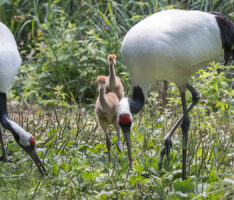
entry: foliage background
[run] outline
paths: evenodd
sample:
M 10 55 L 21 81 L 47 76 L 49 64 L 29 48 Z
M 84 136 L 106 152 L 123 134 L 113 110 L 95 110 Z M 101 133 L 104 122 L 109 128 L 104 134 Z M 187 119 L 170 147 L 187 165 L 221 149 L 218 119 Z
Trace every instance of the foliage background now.
M 108 73 L 106 57 L 111 53 L 117 54 L 117 63 L 116 72 L 121 78 L 125 87 L 126 96 L 130 95 L 131 89 L 130 79 L 126 68 L 122 63 L 119 49 L 123 38 L 127 31 L 135 24 L 147 16 L 161 10 L 174 8 L 221 12 L 234 20 L 234 0 L 184 0 L 180 1 L 160 0 L 135 1 L 120 0 L 112 1 L 70 0 L 66 1 L 58 0 L 1 0 L 0 5 L 0 20 L 10 28 L 16 39 L 23 60 L 23 64 L 16 78 L 9 94 L 11 117 L 36 137 L 39 155 L 43 160 L 49 172 L 49 176 L 42 178 L 29 158 L 18 146 L 9 133 L 5 131 L 7 148 L 9 156 L 15 163 L 0 163 L 0 199 L 143 199 L 231 199 L 233 193 L 233 110 L 231 109 L 233 93 L 232 89 L 233 63 L 226 67 L 219 63 L 211 63 L 205 70 L 200 70 L 191 80 L 192 85 L 200 91 L 202 98 L 198 105 L 190 114 L 192 123 L 190 129 L 188 166 L 188 180 L 181 182 L 181 133 L 179 129 L 173 139 L 172 161 L 169 166 L 164 163 L 164 170 L 158 171 L 157 166 L 162 139 L 181 113 L 179 93 L 172 82 L 168 90 L 168 103 L 166 107 L 162 108 L 161 100 L 157 92 L 160 87 L 159 83 L 153 86 L 147 103 L 141 113 L 134 118 L 135 122 L 132 132 L 132 139 L 134 163 L 134 171 L 128 173 L 127 168 L 128 162 L 126 152 L 118 153 L 115 146 L 112 151 L 113 162 L 108 165 L 105 144 L 104 135 L 98 126 L 93 111 L 93 104 L 97 95 L 96 76 Z M 117 139 L 113 132 L 112 141 L 114 145 Z M 187 101 L 192 101 L 189 95 Z

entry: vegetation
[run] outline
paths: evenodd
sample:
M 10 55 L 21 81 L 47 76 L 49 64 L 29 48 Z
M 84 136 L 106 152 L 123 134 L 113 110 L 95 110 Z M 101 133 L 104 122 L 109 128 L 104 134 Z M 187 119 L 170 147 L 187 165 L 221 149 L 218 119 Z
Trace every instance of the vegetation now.
M 16 163 L 0 163 L 0 199 L 218 199 L 231 199 L 234 194 L 233 159 L 233 111 L 231 107 L 233 100 L 232 82 L 233 74 L 233 63 L 229 66 L 224 66 L 219 63 L 212 63 L 204 70 L 200 70 L 191 80 L 192 85 L 200 92 L 202 97 L 199 103 L 190 114 L 191 120 L 188 149 L 188 177 L 187 181 L 181 181 L 182 138 L 180 129 L 174 134 L 170 165 L 164 163 L 162 172 L 158 170 L 159 153 L 162 147 L 162 139 L 181 113 L 179 92 L 172 82 L 168 90 L 168 103 L 165 109 L 161 108 L 161 101 L 157 91 L 159 86 L 153 86 L 143 112 L 135 116 L 131 137 L 133 156 L 133 171 L 128 171 L 128 160 L 125 143 L 123 153 L 118 152 L 116 146 L 117 137 L 113 130 L 112 138 L 112 163 L 107 163 L 107 151 L 105 145 L 105 137 L 97 123 L 94 113 L 94 102 L 97 95 L 96 76 L 108 73 L 106 56 L 110 53 L 117 53 L 117 65 L 116 72 L 122 79 L 128 96 L 131 90 L 131 85 L 128 73 L 120 58 L 120 46 L 124 35 L 132 26 L 145 17 L 159 10 L 175 8 L 204 10 L 209 11 L 219 11 L 232 18 L 234 17 L 233 8 L 233 0 L 209 0 L 172 1 L 168 0 L 128 1 L 124 0 L 108 1 L 43 0 L 1 0 L 0 5 L 0 20 L 9 26 L 17 40 L 23 64 L 8 95 L 11 102 L 9 109 L 10 116 L 28 131 L 36 137 L 38 154 L 44 162 L 49 173 L 48 177 L 41 177 L 34 164 L 16 143 L 10 133 L 6 131 L 4 140 L 7 147 L 9 158 Z M 188 102 L 191 102 L 191 96 L 187 96 Z

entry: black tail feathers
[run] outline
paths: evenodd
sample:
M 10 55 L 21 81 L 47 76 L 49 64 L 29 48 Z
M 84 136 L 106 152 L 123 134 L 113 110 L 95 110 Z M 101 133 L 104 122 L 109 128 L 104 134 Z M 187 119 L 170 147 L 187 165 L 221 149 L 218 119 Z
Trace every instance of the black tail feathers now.
M 225 65 L 227 64 L 229 60 L 234 60 L 234 23 L 228 18 L 224 16 L 220 13 L 216 12 L 211 12 L 211 14 L 214 14 L 217 22 L 219 26 L 220 30 L 220 33 L 222 42 L 222 46 L 224 50 L 224 53 Z

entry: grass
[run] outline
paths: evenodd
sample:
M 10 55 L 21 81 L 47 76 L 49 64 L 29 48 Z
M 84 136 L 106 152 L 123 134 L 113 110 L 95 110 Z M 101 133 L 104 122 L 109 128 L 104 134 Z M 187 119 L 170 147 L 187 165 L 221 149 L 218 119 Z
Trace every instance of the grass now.
M 158 170 L 159 153 L 162 147 L 162 139 L 181 113 L 179 93 L 171 82 L 168 93 L 168 104 L 162 113 L 160 109 L 160 100 L 155 92 L 151 92 L 148 101 L 143 110 L 139 115 L 134 116 L 134 123 L 131 136 L 133 156 L 133 171 L 128 171 L 128 160 L 125 143 L 123 153 L 118 153 L 116 145 L 117 137 L 113 131 L 112 136 L 112 163 L 108 163 L 104 134 L 98 126 L 94 114 L 93 107 L 89 108 L 79 104 L 67 107 L 54 106 L 52 110 L 45 111 L 39 107 L 30 106 L 26 109 L 14 110 L 15 105 L 11 107 L 11 117 L 24 127 L 35 136 L 37 143 L 37 150 L 49 173 L 48 177 L 41 177 L 34 164 L 30 159 L 17 145 L 10 134 L 6 132 L 5 142 L 7 146 L 9 158 L 16 163 L 0 163 L 0 195 L 2 199 L 138 199 L 231 199 L 233 192 L 233 151 L 232 112 L 230 108 L 232 99 L 231 94 L 230 81 L 226 76 L 231 69 L 214 63 L 208 68 L 209 72 L 200 70 L 191 82 L 201 93 L 202 97 L 199 103 L 190 114 L 191 122 L 188 150 L 188 180 L 181 182 L 182 136 L 179 128 L 173 137 L 173 148 L 171 154 L 171 161 L 168 166 L 165 161 L 162 172 Z M 217 68 L 222 68 L 226 73 L 217 74 Z M 217 88 L 217 94 L 209 92 Z M 189 95 L 187 101 L 192 101 Z
M 108 70 L 106 59 L 108 54 L 113 53 L 117 54 L 117 66 L 116 70 L 117 74 L 121 76 L 127 92 L 131 91 L 130 79 L 125 67 L 121 61 L 120 48 L 123 38 L 127 31 L 135 24 L 146 17 L 158 11 L 175 8 L 186 9 L 196 9 L 208 11 L 217 11 L 221 12 L 227 16 L 232 16 L 233 5 L 231 0 L 223 1 L 204 1 L 192 0 L 187 2 L 183 1 L 164 1 L 160 0 L 136 1 L 124 1 L 126 0 L 115 1 L 109 0 L 105 2 L 101 1 L 82 1 L 78 2 L 73 0 L 65 1 L 30 1 L 16 0 L 11 6 L 4 4 L 0 7 L 2 11 L 0 15 L 0 19 L 10 27 L 16 38 L 24 62 L 13 90 L 16 98 L 26 99 L 29 103 L 33 101 L 45 105 L 52 99 L 56 99 L 58 94 L 68 103 L 81 102 L 89 104 L 94 102 L 97 95 L 96 78 L 98 75 L 107 74 Z M 51 91 L 57 91 L 52 94 Z
M 35 165 L 28 156 L 16 143 L 10 133 L 4 130 L 4 139 L 9 157 L 15 163 L 0 163 L 0 199 L 181 199 L 232 199 L 234 189 L 233 182 L 233 92 L 231 84 L 233 77 L 233 62 L 227 68 L 219 63 L 212 63 L 204 70 L 199 71 L 189 82 L 202 94 L 198 105 L 190 112 L 191 124 L 189 134 L 187 169 L 188 180 L 181 182 L 182 139 L 180 127 L 173 136 L 173 148 L 171 154 L 171 161 L 168 166 L 164 160 L 162 171 L 158 171 L 159 154 L 162 147 L 163 138 L 173 125 L 182 112 L 179 93 L 174 84 L 170 83 L 167 96 L 168 100 L 167 106 L 163 109 L 160 96 L 157 91 L 160 87 L 158 83 L 153 86 L 143 111 L 134 117 L 134 122 L 131 135 L 133 158 L 133 171 L 128 171 L 128 160 L 125 143 L 123 153 L 118 152 L 116 146 L 117 137 L 114 131 L 111 136 L 112 144 L 112 162 L 108 164 L 105 136 L 98 125 L 94 113 L 94 103 L 97 96 L 96 76 L 107 73 L 107 67 L 106 58 L 109 53 L 117 53 L 117 65 L 116 72 L 122 79 L 128 97 L 131 90 L 130 79 L 125 67 L 121 61 L 119 50 L 123 36 L 136 23 L 147 16 L 159 10 L 175 8 L 211 11 L 218 11 L 233 18 L 233 5 L 232 0 L 221 1 L 217 0 L 163 1 L 159 0 L 137 1 L 118 0 L 114 1 L 73 1 L 16 0 L 0 2 L 0 18 L 12 31 L 16 39 L 23 61 L 21 68 L 9 93 L 9 112 L 11 117 L 35 137 L 38 154 L 43 161 L 50 174 L 46 177 L 41 177 Z M 187 102 L 191 103 L 191 96 L 187 93 Z

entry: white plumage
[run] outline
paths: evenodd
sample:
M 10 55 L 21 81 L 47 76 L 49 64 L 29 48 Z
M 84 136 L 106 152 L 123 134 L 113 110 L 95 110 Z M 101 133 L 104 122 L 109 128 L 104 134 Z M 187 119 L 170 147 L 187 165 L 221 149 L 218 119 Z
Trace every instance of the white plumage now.
M 21 63 L 21 59 L 20 55 L 18 51 L 17 45 L 13 35 L 9 29 L 2 23 L 0 21 L 0 121 L 4 128 L 8 129 L 13 135 L 17 142 L 31 157 L 37 166 L 41 174 L 46 174 L 46 170 L 44 166 L 40 160 L 35 150 L 35 142 L 34 138 L 31 134 L 26 131 L 16 123 L 10 119 L 9 120 L 7 109 L 7 94 L 11 83 L 14 77 L 18 71 L 20 67 Z M 7 157 L 5 147 L 4 149 L 2 134 L 0 129 L 0 140 L 2 147 L 2 155 L 0 158 L 1 161 L 8 161 Z
M 4 24 L 0 22 L 0 71 L 0 92 L 7 93 L 11 83 L 14 77 L 18 71 L 20 67 L 21 63 L 21 58 L 18 51 L 16 43 L 14 37 L 10 31 Z
M 4 24 L 0 22 L 0 74 L 0 92 L 5 93 L 7 93 L 9 89 L 11 83 L 14 77 L 18 71 L 20 67 L 21 63 L 21 58 L 13 35 L 9 29 Z M 29 140 L 32 135 L 27 132 L 21 127 L 13 121 L 9 119 L 9 122 L 19 135 L 19 141 L 21 145 L 25 146 L 29 146 L 30 144 Z
M 141 86 L 146 97 L 151 82 L 154 80 L 169 80 L 175 82 L 178 86 L 187 83 L 189 77 L 201 67 L 213 60 L 216 59 L 223 54 L 219 28 L 214 15 L 199 11 L 167 10 L 151 15 L 134 26 L 126 35 L 123 41 L 121 49 L 122 57 L 131 75 L 133 86 L 137 84 Z
M 168 163 L 170 160 L 170 150 L 172 145 L 171 138 L 173 133 L 180 124 L 182 129 L 183 139 L 182 174 L 182 179 L 186 179 L 186 161 L 188 133 L 190 122 L 188 113 L 198 102 L 200 96 L 197 90 L 188 83 L 189 78 L 200 68 L 206 65 L 211 61 L 225 58 L 225 65 L 230 58 L 234 59 L 234 24 L 228 18 L 223 16 L 219 13 L 208 13 L 199 11 L 167 10 L 152 15 L 146 18 L 131 28 L 124 38 L 121 48 L 121 52 L 123 60 L 127 67 L 131 77 L 133 86 L 133 93 L 132 98 L 124 98 L 119 102 L 118 121 L 121 128 L 124 133 L 128 150 L 131 150 L 130 139 L 130 133 L 132 121 L 132 114 L 138 113 L 143 107 L 149 89 L 152 82 L 156 80 L 168 80 L 174 82 L 177 86 L 180 92 L 182 101 L 183 114 L 165 137 L 164 140 L 164 147 L 160 154 L 159 170 L 161 168 L 164 155 L 167 155 Z M 192 102 L 187 108 L 185 90 L 188 89 L 192 95 Z M 129 163 L 131 168 L 132 164 L 131 151 L 129 153 Z
M 123 113 L 131 113 L 130 110 L 130 106 L 128 102 L 128 98 L 123 98 L 123 100 L 119 102 L 119 107 L 117 119 L 119 124 L 120 115 L 119 117 L 119 115 Z M 130 118 L 132 121 L 132 117 L 130 114 Z
M 13 129 L 18 133 L 19 137 L 19 144 L 25 147 L 32 145 L 30 143 L 30 139 L 32 136 L 31 134 L 26 131 L 16 123 L 14 121 L 10 120 L 9 121 Z

